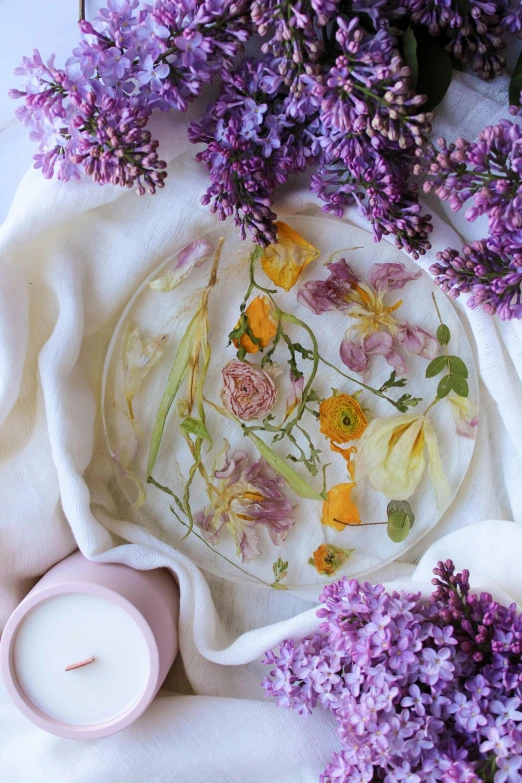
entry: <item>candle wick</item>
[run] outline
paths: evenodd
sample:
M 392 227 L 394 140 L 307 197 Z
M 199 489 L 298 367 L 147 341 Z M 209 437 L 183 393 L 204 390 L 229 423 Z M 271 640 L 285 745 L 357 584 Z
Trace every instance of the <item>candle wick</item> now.
M 90 664 L 94 662 L 95 659 L 96 658 L 92 657 L 76 663 L 70 665 L 65 668 L 65 671 L 69 671 L 83 667 Z

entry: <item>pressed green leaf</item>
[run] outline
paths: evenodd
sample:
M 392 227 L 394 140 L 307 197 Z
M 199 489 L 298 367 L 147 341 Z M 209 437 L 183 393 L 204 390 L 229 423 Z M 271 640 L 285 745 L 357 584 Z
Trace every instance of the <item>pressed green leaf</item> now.
M 279 456 L 259 437 L 253 432 L 246 430 L 246 433 L 256 446 L 259 452 L 277 473 L 282 476 L 290 487 L 298 496 L 302 498 L 320 501 L 324 501 L 326 498 L 315 490 L 290 467 L 285 459 Z
M 417 33 L 417 40 L 418 78 L 416 88 L 416 93 L 426 95 L 427 101 L 422 107 L 422 111 L 432 111 L 443 99 L 449 87 L 452 77 L 452 63 L 448 52 L 429 35 Z
M 426 377 L 429 378 L 433 377 L 437 375 L 444 370 L 447 366 L 447 358 L 444 356 L 439 356 L 432 360 L 429 364 L 426 369 Z
M 451 373 L 461 376 L 466 379 L 468 376 L 468 370 L 463 360 L 456 356 L 449 356 L 449 365 Z
M 467 380 L 461 375 L 451 375 L 452 383 L 452 387 L 456 394 L 462 397 L 468 397 L 469 393 L 469 389 Z
M 388 504 L 387 509 L 388 521 L 390 521 L 391 516 L 396 513 L 401 513 L 405 515 L 408 519 L 410 523 L 410 526 L 413 526 L 415 520 L 415 516 L 408 501 L 404 500 L 391 500 Z
M 514 69 L 509 86 L 509 101 L 510 105 L 521 105 L 522 77 L 522 52 L 521 52 Z
M 438 385 L 437 392 L 437 398 L 442 399 L 448 395 L 452 388 L 452 381 L 454 376 L 446 375 L 440 381 Z
M 191 417 L 185 417 L 180 424 L 180 429 L 185 433 L 194 435 L 204 440 L 210 440 L 210 436 L 204 423 L 199 419 Z
M 409 520 L 404 514 L 403 517 L 404 523 L 399 527 L 393 527 L 390 522 L 387 527 L 387 532 L 388 536 L 393 542 L 398 543 L 404 541 L 407 537 L 410 531 L 411 527 Z
M 436 334 L 438 342 L 442 345 L 446 345 L 450 342 L 451 336 L 450 330 L 448 326 L 442 323 L 438 328 Z
M 198 333 L 201 315 L 198 311 L 191 321 L 178 347 L 171 371 L 158 411 L 152 435 L 147 468 L 147 476 L 151 475 L 156 461 L 168 413 L 183 381 L 187 377 L 193 345 Z
M 389 527 L 396 530 L 400 530 L 404 528 L 404 526 L 409 520 L 407 516 L 404 512 L 399 511 L 395 511 L 389 515 L 388 519 L 388 523 Z
M 417 84 L 418 78 L 417 41 L 413 28 L 409 27 L 405 30 L 402 41 L 403 58 L 407 66 L 409 66 L 411 73 L 411 79 L 412 87 L 415 88 Z
M 286 591 L 288 589 L 286 586 L 279 582 L 275 582 L 269 585 L 273 589 Z

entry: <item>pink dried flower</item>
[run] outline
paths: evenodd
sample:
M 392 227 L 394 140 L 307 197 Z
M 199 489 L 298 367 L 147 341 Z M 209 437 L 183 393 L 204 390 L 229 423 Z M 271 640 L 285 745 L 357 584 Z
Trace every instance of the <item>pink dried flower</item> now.
M 274 405 L 276 396 L 276 387 L 271 377 L 263 370 L 248 363 L 233 359 L 222 370 L 223 381 L 222 396 L 223 403 L 229 411 L 239 418 L 246 421 L 255 418 L 262 418 L 268 414 Z

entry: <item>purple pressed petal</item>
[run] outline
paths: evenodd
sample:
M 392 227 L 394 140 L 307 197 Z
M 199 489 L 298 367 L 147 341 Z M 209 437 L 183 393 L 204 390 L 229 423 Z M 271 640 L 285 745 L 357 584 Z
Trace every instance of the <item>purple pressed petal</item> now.
M 257 558 L 261 555 L 261 550 L 259 549 L 260 537 L 254 526 L 249 526 L 245 528 L 240 540 L 239 546 L 243 563 L 247 563 Z
M 369 274 L 369 281 L 378 291 L 393 290 L 397 290 L 403 288 L 406 283 L 419 278 L 422 273 L 420 269 L 410 272 L 406 269 L 405 265 L 399 262 L 390 263 L 375 264 L 370 267 Z
M 343 363 L 351 370 L 358 373 L 364 373 L 368 368 L 368 358 L 362 347 L 358 344 L 346 338 L 342 342 L 340 348 L 340 357 Z
M 380 331 L 376 331 L 365 337 L 363 343 L 364 351 L 368 354 L 386 355 L 390 350 L 392 346 L 393 340 L 392 336 L 388 332 Z
M 245 468 L 248 463 L 248 456 L 246 452 L 240 449 L 232 451 L 228 449 L 225 456 L 225 465 L 219 470 L 215 470 L 215 478 L 220 479 L 228 479 L 230 483 L 234 483 L 239 480 L 241 473 Z
M 436 339 L 422 328 L 416 325 L 406 321 L 398 321 L 397 341 L 410 353 L 431 360 L 437 356 L 439 352 L 439 345 Z

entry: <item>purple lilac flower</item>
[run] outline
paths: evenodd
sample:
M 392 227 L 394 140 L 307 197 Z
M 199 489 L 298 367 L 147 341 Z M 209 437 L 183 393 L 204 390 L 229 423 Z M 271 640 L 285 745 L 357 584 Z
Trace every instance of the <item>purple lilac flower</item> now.
M 483 79 L 492 78 L 500 73 L 505 65 L 505 59 L 498 53 L 506 47 L 501 37 L 502 33 L 501 19 L 510 3 L 505 0 L 491 0 L 487 2 L 480 0 L 469 0 L 465 3 L 448 2 L 447 0 L 409 0 L 408 6 L 413 21 L 428 28 L 430 34 L 436 36 L 442 35 L 447 39 L 446 49 L 460 62 L 478 72 Z M 510 18 L 504 22 L 508 29 L 516 26 L 516 21 Z
M 522 318 L 522 253 L 515 253 L 511 257 L 506 253 L 497 253 L 489 248 L 490 240 L 481 240 L 463 246 L 461 253 L 451 247 L 436 254 L 437 262 L 430 267 L 430 271 L 435 275 L 435 283 L 452 297 L 457 299 L 461 293 L 470 293 L 466 304 L 473 309 L 480 307 L 490 314 L 498 314 L 503 321 L 513 318 Z
M 283 543 L 295 522 L 292 504 L 284 492 L 285 480 L 277 475 L 264 459 L 251 464 L 246 453 L 241 450 L 232 451 L 227 450 L 224 467 L 214 473 L 218 481 L 216 494 L 208 506 L 194 514 L 194 521 L 212 544 L 218 543 L 225 528 L 232 536 L 244 563 L 261 556 L 260 544 L 261 540 L 259 530 L 264 527 L 267 531 L 273 544 L 277 546 Z M 323 683 L 329 678 L 325 677 Z
M 483 215 L 488 215 L 489 238 L 465 246 L 460 253 L 450 248 L 437 255 L 438 262 L 430 269 L 436 276 L 436 282 L 454 298 L 463 293 L 471 293 L 467 304 L 473 308 L 480 306 L 490 314 L 497 313 L 503 320 L 522 317 L 522 237 L 520 215 L 522 204 L 522 160 L 519 149 L 522 142 L 522 128 L 516 123 L 503 119 L 498 125 L 485 128 L 474 143 L 461 139 L 449 145 L 441 138 L 438 142 L 438 150 L 433 153 L 429 166 L 430 180 L 424 183 L 425 192 L 433 191 L 443 200 L 448 200 L 453 210 L 459 210 L 470 198 L 472 202 L 466 213 L 467 219 L 472 221 Z
M 267 652 L 265 662 L 271 669 L 263 684 L 267 696 L 275 697 L 277 703 L 306 716 L 319 704 L 334 715 L 341 747 L 319 779 L 324 783 L 380 782 L 438 783 L 522 783 L 522 732 L 521 691 L 522 665 L 518 640 L 522 637 L 522 619 L 515 606 L 502 607 L 488 594 L 474 595 L 469 590 L 469 572 L 456 573 L 450 560 L 435 568 L 435 590 L 429 603 L 421 601 L 420 596 L 386 592 L 382 585 L 361 584 L 347 578 L 326 587 L 321 598 L 324 603 L 317 613 L 321 620 L 320 633 L 300 642 L 285 641 L 276 652 Z M 390 641 L 388 649 L 381 645 L 383 637 Z
M 305 106 L 298 112 L 294 99 L 286 92 L 280 92 L 280 81 L 269 61 L 244 60 L 238 70 L 224 76 L 222 89 L 216 102 L 197 124 L 193 123 L 189 130 L 189 138 L 193 143 L 205 142 L 208 148 L 195 156 L 209 168 L 212 183 L 202 200 L 222 220 L 232 215 L 244 238 L 248 230 L 255 242 L 265 245 L 275 241 L 276 231 L 274 223 L 276 216 L 271 209 L 274 189 L 288 179 L 288 175 L 302 170 L 316 159 L 314 128 L 317 120 L 307 121 Z M 289 117 L 286 110 L 293 100 L 295 117 Z M 317 103 L 310 110 L 317 110 Z
M 186 110 L 188 101 L 198 95 L 203 84 L 232 68 L 234 58 L 251 34 L 246 0 L 186 0 L 182 3 L 159 0 L 140 9 L 138 0 L 110 0 L 93 22 L 82 21 L 79 26 L 83 37 L 62 70 L 55 67 L 54 56 L 45 63 L 36 49 L 30 58 L 24 57 L 15 74 L 26 77 L 23 89 L 11 90 L 11 97 L 25 101 L 14 113 L 31 131 L 31 138 L 40 144 L 34 163 L 49 178 L 56 174 L 62 180 L 79 177 L 81 169 L 101 184 L 108 183 L 134 187 L 140 195 L 147 189 L 152 193 L 163 185 L 165 164 L 157 158 L 157 144 L 144 129 L 153 108 Z

